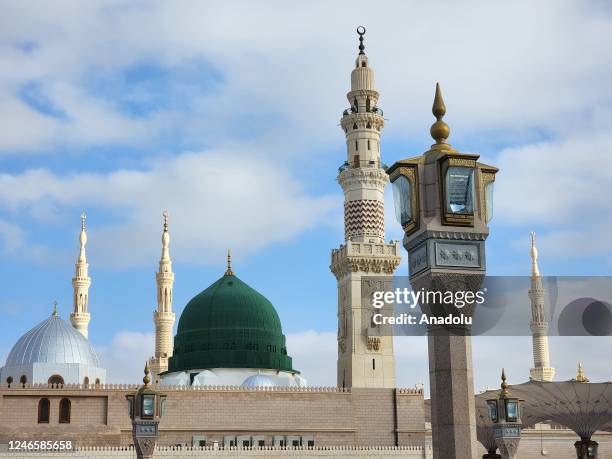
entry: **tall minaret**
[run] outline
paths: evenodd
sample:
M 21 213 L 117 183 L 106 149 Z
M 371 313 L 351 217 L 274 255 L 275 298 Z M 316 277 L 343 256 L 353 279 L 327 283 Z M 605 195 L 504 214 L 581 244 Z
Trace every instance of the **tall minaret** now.
M 531 301 L 532 320 L 530 326 L 532 333 L 534 368 L 530 368 L 530 375 L 531 379 L 541 381 L 552 381 L 556 370 L 550 366 L 548 339 L 548 324 L 545 313 L 544 304 L 545 291 L 543 287 L 537 261 L 538 253 L 535 242 L 535 233 L 531 231 L 531 256 L 532 260 L 531 287 L 529 291 L 529 297 Z
M 84 211 L 81 215 L 80 249 L 78 258 L 75 265 L 76 269 L 75 277 L 72 279 L 73 293 L 73 311 L 70 316 L 72 326 L 80 332 L 86 338 L 88 338 L 88 325 L 90 321 L 90 315 L 88 311 L 88 291 L 91 284 L 91 279 L 88 275 L 88 265 L 86 257 L 85 246 L 87 242 L 86 227 L 86 214 Z
M 337 279 L 338 291 L 338 346 L 337 383 L 339 387 L 395 387 L 395 364 L 392 338 L 373 323 L 374 310 L 371 305 L 371 294 L 368 289 L 383 290 L 384 279 L 393 274 L 400 261 L 399 242 L 384 243 L 384 188 L 389 178 L 381 165 L 380 148 L 380 132 L 384 124 L 383 112 L 377 106 L 379 95 L 374 86 L 374 71 L 369 67 L 363 40 L 364 28 L 359 26 L 359 52 L 351 77 L 351 91 L 346 94 L 351 107 L 343 112 L 341 126 L 345 133 L 347 145 L 347 160 L 341 168 L 337 179 L 344 192 L 344 216 L 345 244 L 332 251 L 331 269 Z M 362 287 L 362 278 L 369 278 Z
M 173 353 L 173 327 L 175 320 L 175 314 L 172 310 L 172 305 L 174 274 L 172 270 L 172 262 L 170 258 L 169 249 L 170 236 L 168 230 L 168 212 L 164 210 L 163 217 L 162 251 L 159 263 L 159 270 L 156 274 L 157 292 L 157 308 L 154 313 L 154 320 L 156 329 L 155 338 L 155 356 L 151 358 L 150 365 L 154 381 L 159 381 L 159 374 L 168 370 L 168 359 Z

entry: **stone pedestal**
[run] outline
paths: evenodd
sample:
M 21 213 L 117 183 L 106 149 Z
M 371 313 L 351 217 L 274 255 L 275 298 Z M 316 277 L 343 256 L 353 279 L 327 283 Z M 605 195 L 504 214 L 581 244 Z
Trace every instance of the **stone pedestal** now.
M 471 340 L 469 336 L 456 335 L 448 331 L 439 329 L 429 331 L 428 342 L 430 382 L 432 398 L 431 408 L 432 424 L 432 440 L 434 447 L 434 459 L 444 459 L 448 458 L 463 459 L 476 459 L 476 432 L 471 345 Z
M 434 447 L 434 459 L 474 459 L 478 457 L 477 448 L 476 425 L 471 344 L 471 325 L 430 325 L 428 329 L 428 348 L 431 398 L 432 440 Z M 449 272 L 427 273 L 410 279 L 414 289 L 443 294 L 453 293 L 478 292 L 485 275 L 479 272 L 459 272 Z M 475 309 L 475 303 L 458 306 L 454 304 L 436 301 L 427 302 L 421 301 L 421 309 L 432 320 L 450 317 L 460 317 L 471 320 Z
M 502 459 L 517 459 L 517 453 L 518 447 L 520 440 L 520 438 L 513 439 L 509 439 L 505 438 L 505 439 L 497 441 L 499 449 L 502 454 Z

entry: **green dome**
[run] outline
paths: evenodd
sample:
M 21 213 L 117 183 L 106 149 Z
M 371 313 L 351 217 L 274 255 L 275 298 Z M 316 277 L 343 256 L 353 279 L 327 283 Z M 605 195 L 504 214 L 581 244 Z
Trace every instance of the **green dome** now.
M 292 359 L 287 353 L 285 341 L 279 317 L 274 307 L 269 300 L 232 274 L 226 274 L 209 287 L 190 300 L 181 315 L 174 341 L 174 351 L 169 360 L 168 372 L 218 368 L 252 368 L 271 369 L 295 372 L 292 368 Z

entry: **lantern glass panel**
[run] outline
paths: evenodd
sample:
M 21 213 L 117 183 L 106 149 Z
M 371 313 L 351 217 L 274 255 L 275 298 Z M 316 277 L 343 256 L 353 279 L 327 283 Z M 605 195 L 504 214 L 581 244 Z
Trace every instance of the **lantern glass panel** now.
M 519 415 L 518 410 L 518 402 L 519 401 L 510 399 L 505 401 L 506 415 L 506 420 L 510 422 L 514 422 L 517 421 Z
M 411 191 L 410 182 L 407 177 L 400 175 L 393 183 L 393 193 L 396 219 L 403 226 L 410 222 L 412 220 L 411 197 Z
M 494 401 L 488 401 L 489 413 L 490 418 L 493 423 L 496 423 L 498 420 L 497 407 L 497 403 Z
M 493 216 L 493 198 L 494 186 L 494 182 L 489 182 L 485 187 L 486 214 L 486 223 L 490 222 Z
M 449 166 L 446 172 L 445 183 L 446 205 L 446 212 L 456 214 L 473 214 L 474 210 L 474 169 L 468 167 L 456 166 Z
M 154 396 L 152 395 L 143 395 L 142 400 L 142 417 L 148 417 L 152 418 L 154 414 Z

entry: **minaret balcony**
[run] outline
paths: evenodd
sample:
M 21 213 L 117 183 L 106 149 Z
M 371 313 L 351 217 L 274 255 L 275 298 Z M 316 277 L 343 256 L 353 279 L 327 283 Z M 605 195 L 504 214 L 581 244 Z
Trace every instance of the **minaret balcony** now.
M 401 261 L 399 241 L 392 241 L 388 243 L 372 241 L 370 242 L 354 242 L 349 240 L 338 248 L 332 251 L 331 264 L 330 268 L 337 278 L 352 272 L 372 273 L 381 274 L 392 275 L 395 270 Z
M 359 160 L 357 161 L 353 161 L 349 163 L 348 161 L 343 162 L 341 166 L 337 169 L 339 174 L 347 170 L 354 169 L 366 168 L 370 168 L 381 169 L 386 171 L 389 166 L 379 160 Z
M 384 119 L 382 115 L 382 110 L 376 108 L 377 111 L 359 112 L 349 109 L 345 110 L 341 119 L 341 126 L 345 133 L 348 133 L 356 129 L 373 129 L 379 131 L 384 127 Z

